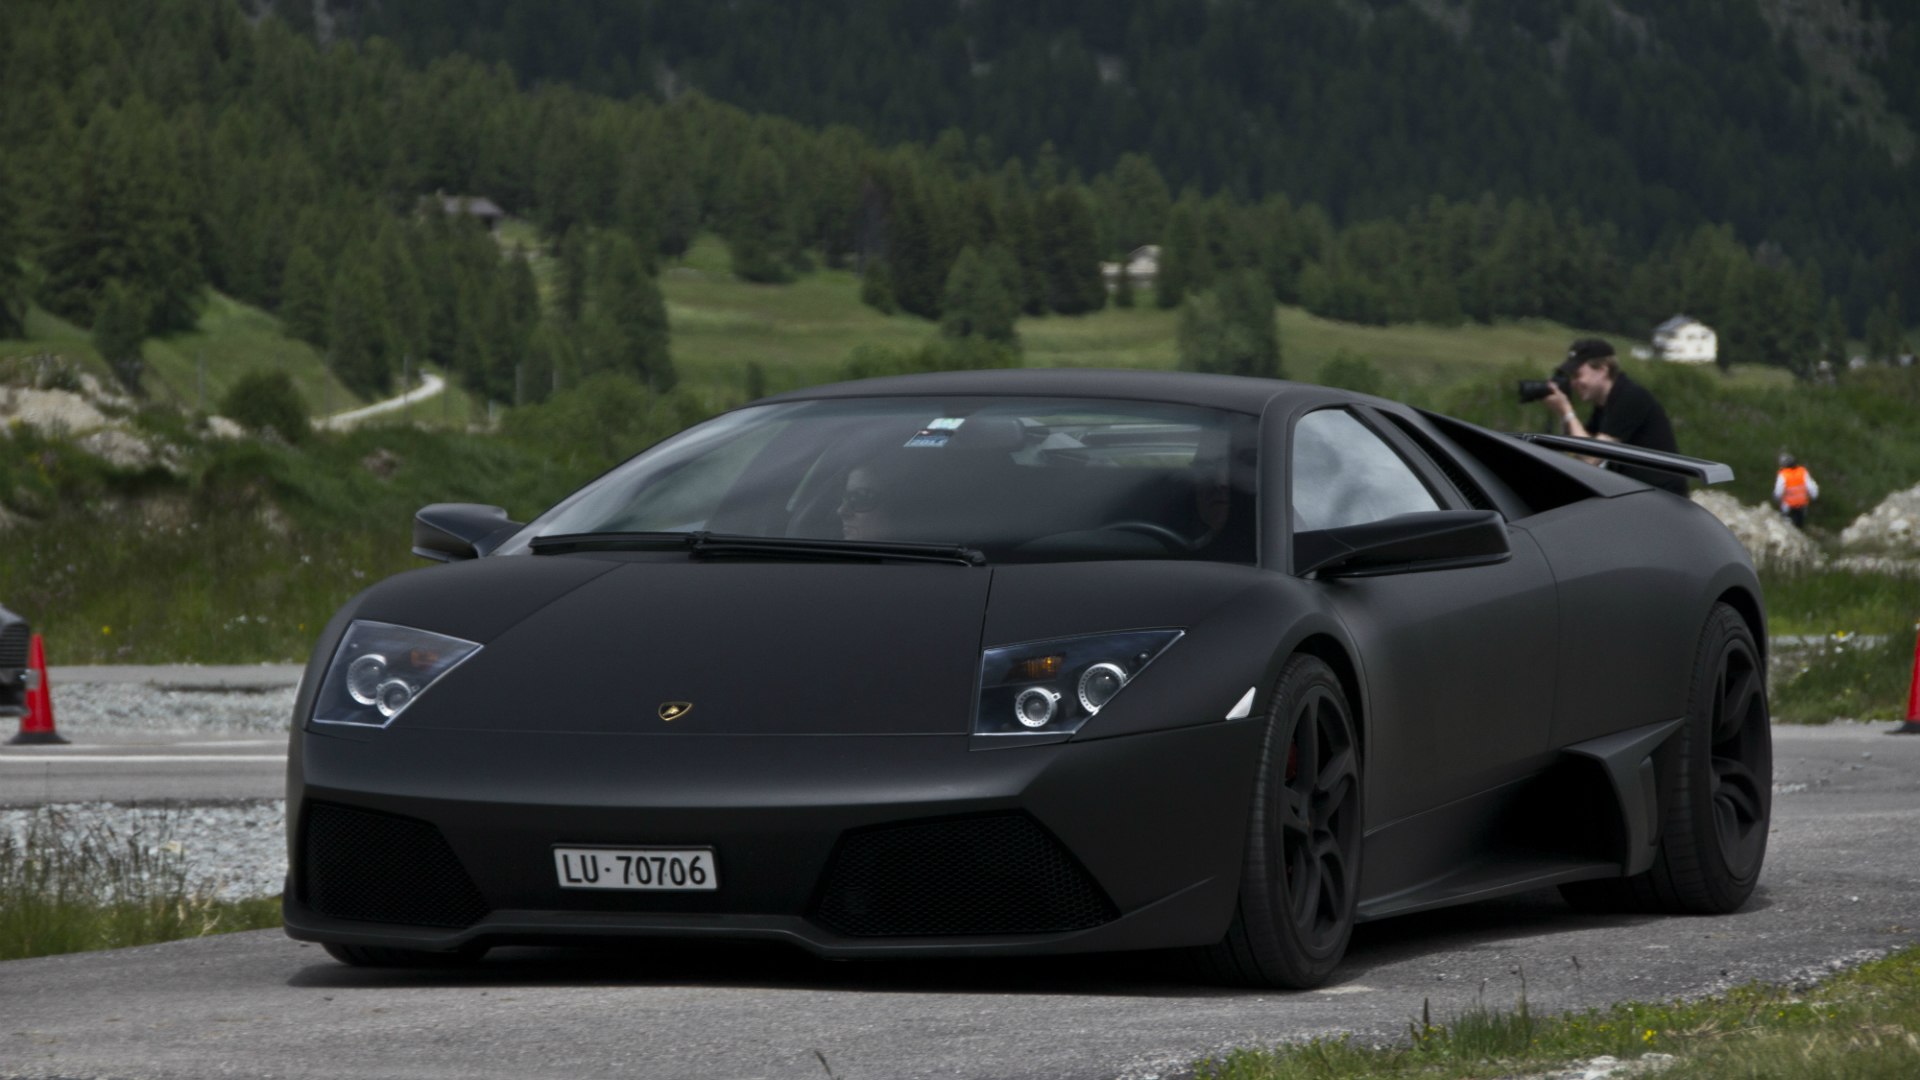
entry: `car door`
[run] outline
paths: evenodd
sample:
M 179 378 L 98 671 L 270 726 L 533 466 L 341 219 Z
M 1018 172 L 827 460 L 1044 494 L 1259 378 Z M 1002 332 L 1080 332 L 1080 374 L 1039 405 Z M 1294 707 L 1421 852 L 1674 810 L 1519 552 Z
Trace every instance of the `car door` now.
M 1365 796 L 1370 830 L 1492 790 L 1539 769 L 1546 756 L 1554 688 L 1557 613 L 1553 575 L 1536 543 L 1523 531 L 1508 529 L 1513 558 L 1497 564 L 1315 581 L 1313 585 L 1349 630 L 1366 690 L 1367 782 Z M 1287 525 L 1294 533 L 1361 523 L 1401 515 L 1473 507 L 1424 451 L 1370 409 L 1333 407 L 1303 413 L 1293 423 L 1288 456 Z

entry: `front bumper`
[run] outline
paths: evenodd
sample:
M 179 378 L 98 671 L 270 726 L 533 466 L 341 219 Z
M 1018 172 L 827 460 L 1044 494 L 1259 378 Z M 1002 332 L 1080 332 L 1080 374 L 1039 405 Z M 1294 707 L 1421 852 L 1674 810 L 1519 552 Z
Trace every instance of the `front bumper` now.
M 1260 725 L 1235 721 L 1105 740 L 975 751 L 965 736 L 757 736 L 537 734 L 395 729 L 371 733 L 295 735 L 289 782 L 291 871 L 284 903 L 287 932 L 303 940 L 437 950 L 480 944 L 587 942 L 614 936 L 783 940 L 824 956 L 1031 954 L 1169 947 L 1217 941 L 1231 920 Z M 721 888 L 712 892 L 615 892 L 560 889 L 553 867 L 554 846 L 712 847 Z M 439 855 L 416 856 L 409 836 L 442 840 Z M 849 886 L 848 866 L 859 851 L 866 870 Z M 376 823 L 372 831 L 337 830 L 341 821 Z M 446 874 L 449 859 L 472 892 Z M 317 813 L 329 839 L 311 829 Z

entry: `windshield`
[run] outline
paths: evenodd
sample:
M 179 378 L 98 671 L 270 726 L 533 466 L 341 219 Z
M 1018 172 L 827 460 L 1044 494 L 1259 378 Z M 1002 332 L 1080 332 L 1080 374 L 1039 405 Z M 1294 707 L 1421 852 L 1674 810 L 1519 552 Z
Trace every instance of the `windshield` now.
M 523 551 L 532 537 L 603 533 L 695 533 L 830 541 L 966 545 L 996 563 L 1114 558 L 1186 558 L 1248 563 L 1255 561 L 1254 465 L 1255 417 L 1213 409 L 1146 402 L 993 398 L 882 398 L 808 401 L 743 408 L 689 429 L 606 474 L 537 519 L 500 554 Z

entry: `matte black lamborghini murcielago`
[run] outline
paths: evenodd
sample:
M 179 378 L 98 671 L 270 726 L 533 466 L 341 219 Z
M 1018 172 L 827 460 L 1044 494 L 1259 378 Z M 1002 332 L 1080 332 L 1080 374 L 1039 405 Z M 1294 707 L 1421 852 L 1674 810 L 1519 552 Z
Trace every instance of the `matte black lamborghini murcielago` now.
M 1150 372 L 1016 371 L 911 376 L 813 388 L 741 407 L 659 443 L 522 526 L 496 507 L 436 504 L 415 518 L 415 551 L 446 564 L 385 580 L 350 601 L 319 638 L 298 699 L 290 757 L 287 931 L 353 964 L 470 960 L 495 944 L 654 936 L 787 940 L 825 956 L 1025 954 L 1184 947 L 1231 981 L 1301 987 L 1326 978 L 1359 921 L 1556 885 L 1578 906 L 1725 913 L 1746 901 L 1764 860 L 1771 770 L 1762 595 L 1746 553 L 1723 526 L 1691 502 L 1559 452 L 1576 447 L 1627 465 L 1724 478 L 1721 465 L 1622 447 L 1510 436 L 1361 394 L 1276 381 Z

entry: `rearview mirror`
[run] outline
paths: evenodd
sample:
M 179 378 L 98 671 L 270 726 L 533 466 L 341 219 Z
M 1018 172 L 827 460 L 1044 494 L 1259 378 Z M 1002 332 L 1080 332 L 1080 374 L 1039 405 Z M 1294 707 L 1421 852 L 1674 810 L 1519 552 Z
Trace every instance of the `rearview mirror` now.
M 492 505 L 457 503 L 428 504 L 416 513 L 412 528 L 412 554 L 442 562 L 467 560 L 487 555 L 524 525 L 510 520 L 505 509 Z
M 1372 576 L 1494 564 L 1511 559 L 1512 551 L 1504 519 L 1494 510 L 1416 512 L 1361 524 L 1297 533 L 1294 537 L 1294 565 L 1299 576 L 1315 574 L 1322 578 L 1349 576 Z

